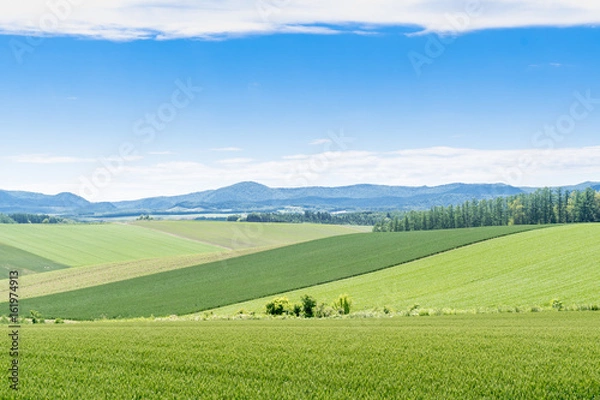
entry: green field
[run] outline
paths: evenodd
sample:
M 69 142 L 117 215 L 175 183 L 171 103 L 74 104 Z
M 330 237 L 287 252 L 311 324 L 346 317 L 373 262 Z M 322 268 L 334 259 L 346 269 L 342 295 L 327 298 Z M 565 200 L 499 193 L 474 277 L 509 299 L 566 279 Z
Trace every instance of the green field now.
M 23 298 L 33 297 L 104 284 L 230 258 L 283 246 L 288 244 L 326 237 L 364 231 L 368 227 L 348 227 L 311 224 L 254 224 L 201 221 L 143 221 L 130 226 L 119 224 L 54 226 L 40 225 L 0 226 L 0 278 L 7 278 L 8 270 L 18 269 L 23 277 Z M 3 240 L 27 250 L 64 262 L 68 265 L 52 261 L 18 248 L 1 244 Z M 0 280 L 0 298 L 4 298 L 8 287 L 7 280 Z M 237 238 L 244 236 L 244 240 L 233 245 L 234 250 L 230 250 L 224 245 L 231 245 L 237 231 Z M 67 268 L 71 266 L 86 268 Z M 44 275 L 37 272 L 49 272 Z M 227 234 L 232 234 L 228 241 Z
M 379 319 L 232 321 L 184 323 L 178 322 L 125 323 L 121 322 L 71 324 L 22 327 L 23 347 L 20 363 L 21 388 L 16 399 L 400 399 L 596 399 L 600 394 L 600 314 L 593 312 L 547 312 L 539 313 Z M 0 388 L 0 397 L 9 398 L 7 380 Z M 9 363 L 7 351 L 2 353 L 3 366 Z
M 44 258 L 17 248 L 0 243 L 0 278 L 8 278 L 8 272 L 12 270 L 18 270 L 22 275 L 53 271 L 68 268 L 68 266 Z
M 19 294 L 21 299 L 36 297 L 115 282 L 172 270 L 194 266 L 199 264 L 224 260 L 256 252 L 254 248 L 221 252 L 214 252 L 189 255 L 165 257 L 96 265 L 56 270 L 50 272 L 25 275 L 20 278 L 21 290 Z M 8 279 L 0 280 L 0 299 L 8 298 L 9 284 Z
M 354 234 L 327 238 L 222 261 L 195 266 L 78 290 L 24 300 L 23 305 L 28 309 L 35 309 L 50 317 L 84 319 L 147 316 L 154 315 L 185 314 L 331 281 L 375 271 L 479 241 L 512 233 L 533 229 L 533 227 L 495 227 L 451 230 L 373 234 Z
M 229 222 L 197 221 L 136 221 L 135 225 L 210 244 L 231 249 L 241 249 L 254 247 L 281 246 L 338 235 L 370 231 L 372 227 L 355 227 L 335 225 L 313 224 L 265 223 Z
M 172 236 L 167 234 L 139 227 L 119 224 L 51 225 L 18 225 L 0 224 L 0 243 L 14 247 L 61 264 L 67 265 L 72 267 L 134 260 L 222 251 L 222 248 Z
M 496 309 L 500 307 L 550 307 L 553 299 L 559 299 L 566 305 L 600 305 L 600 293 L 597 286 L 600 281 L 600 270 L 598 262 L 600 258 L 600 224 L 582 224 L 554 227 L 498 238 L 380 271 L 284 294 L 292 301 L 298 302 L 301 295 L 308 294 L 326 303 L 330 303 L 342 293 L 347 293 L 354 301 L 355 310 L 380 310 L 385 306 L 394 310 L 407 310 L 416 304 L 425 309 Z M 264 305 L 272 297 L 267 297 L 214 311 L 219 314 L 232 314 L 241 309 L 248 311 L 264 312 Z

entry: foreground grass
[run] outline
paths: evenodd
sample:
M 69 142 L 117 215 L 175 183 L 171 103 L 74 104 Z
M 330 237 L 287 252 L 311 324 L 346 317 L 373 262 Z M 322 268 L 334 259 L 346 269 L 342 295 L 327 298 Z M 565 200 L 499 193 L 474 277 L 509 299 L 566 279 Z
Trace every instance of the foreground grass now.
M 600 395 L 600 315 L 594 312 L 544 313 L 455 316 L 429 318 L 239 321 L 188 323 L 171 322 L 129 323 L 117 322 L 40 326 L 27 325 L 22 328 L 21 389 L 16 399 L 176 399 L 189 398 L 218 399 L 410 399 L 423 398 L 468 399 L 593 399 Z M 8 398 L 8 385 L 5 381 L 0 390 L 1 398 Z M 3 351 L 4 364 L 8 366 L 8 355 Z
M 73 267 L 105 263 L 130 261 L 134 260 L 222 251 L 222 248 L 217 247 L 134 226 L 115 224 L 77 225 L 24 225 L 0 224 L 0 243 L 15 247 L 55 262 Z
M 264 223 L 228 222 L 210 221 L 138 221 L 131 223 L 138 226 L 159 231 L 186 238 L 230 249 L 241 249 L 268 246 L 281 246 L 334 236 L 362 232 L 370 232 L 372 227 L 356 227 L 336 225 L 312 224 Z
M 533 228 L 529 227 L 490 227 L 484 228 L 376 234 L 370 233 L 339 236 L 299 244 L 222 261 L 185 268 L 78 290 L 23 300 L 23 307 L 40 311 L 44 316 L 83 319 L 148 316 L 153 315 L 185 314 L 235 303 L 276 293 L 314 285 L 375 271 L 475 242 Z
M 299 302 L 301 295 L 308 294 L 329 305 L 342 293 L 348 293 L 354 301 L 354 310 L 381 310 L 384 306 L 391 310 L 404 311 L 418 304 L 423 309 L 437 310 L 441 313 L 443 309 L 476 310 L 489 311 L 495 309 L 521 307 L 525 308 L 538 307 L 550 308 L 553 299 L 560 299 L 565 306 L 575 306 L 600 305 L 600 296 L 598 291 L 600 250 L 600 224 L 580 224 L 548 228 L 495 239 L 373 273 L 300 290 L 284 293 L 292 302 Z M 242 309 L 248 312 L 264 312 L 264 305 L 272 296 L 213 310 L 216 314 L 231 315 Z

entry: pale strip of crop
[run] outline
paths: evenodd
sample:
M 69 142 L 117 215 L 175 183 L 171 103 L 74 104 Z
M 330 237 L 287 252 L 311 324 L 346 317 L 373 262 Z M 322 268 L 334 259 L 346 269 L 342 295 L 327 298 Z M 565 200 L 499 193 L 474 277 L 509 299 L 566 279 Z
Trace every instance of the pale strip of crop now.
M 238 249 L 263 246 L 286 245 L 334 236 L 353 233 L 370 232 L 373 227 L 367 226 L 334 225 L 303 223 L 264 223 L 209 221 L 136 221 L 129 224 L 165 233 L 178 237 L 201 242 L 205 244 L 233 249 Z
M 224 260 L 257 252 L 273 249 L 278 246 L 237 250 L 217 253 L 204 253 L 200 254 L 159 258 L 117 263 L 102 264 L 98 265 L 65 269 L 39 274 L 25 275 L 20 278 L 20 298 L 25 299 L 90 287 L 172 270 L 194 266 L 201 264 Z M 8 298 L 9 281 L 3 278 L 0 282 L 0 298 Z

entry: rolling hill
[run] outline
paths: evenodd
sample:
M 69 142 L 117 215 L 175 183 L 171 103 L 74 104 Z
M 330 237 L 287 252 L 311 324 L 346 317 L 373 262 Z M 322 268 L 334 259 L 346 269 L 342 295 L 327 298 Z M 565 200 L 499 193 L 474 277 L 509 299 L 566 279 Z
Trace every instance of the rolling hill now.
M 474 199 L 479 200 L 532 192 L 537 188 L 527 187 L 521 188 L 500 184 L 469 184 L 457 183 L 428 187 L 389 186 L 368 184 L 334 187 L 272 188 L 255 182 L 241 182 L 231 186 L 176 196 L 162 196 L 130 201 L 92 203 L 79 196 L 69 193 L 62 193 L 52 196 L 35 193 L 0 190 L 0 213 L 43 213 L 63 215 L 73 217 L 88 217 L 104 218 L 124 216 L 134 216 L 143 213 L 164 214 L 224 213 L 231 212 L 240 213 L 258 211 L 274 211 L 292 207 L 315 210 L 333 211 L 348 210 L 396 210 L 427 209 L 433 206 L 445 206 L 458 204 Z M 600 182 L 585 182 L 580 184 L 566 187 L 568 189 L 600 188 Z
M 131 223 L 134 225 L 205 243 L 230 249 L 238 249 L 268 246 L 281 246 L 338 235 L 372 231 L 370 227 L 358 227 L 320 224 L 262 223 L 248 223 L 244 222 L 230 223 L 215 221 L 137 221 Z
M 73 267 L 113 262 L 119 262 L 170 256 L 222 251 L 223 248 L 139 227 L 120 224 L 66 225 L 30 225 L 0 224 L 0 243 L 17 248 L 54 262 Z
M 206 221 L 138 221 L 128 230 L 126 225 L 78 225 L 72 236 L 77 236 L 75 243 L 82 251 L 78 252 L 64 246 L 71 238 L 54 234 L 64 231 L 65 227 L 41 225 L 36 226 L 22 225 L 11 225 L 7 232 L 23 248 L 36 248 L 40 253 L 48 255 L 46 246 L 59 248 L 72 253 L 71 265 L 85 263 L 83 268 L 71 268 L 9 246 L 5 252 L 0 245 L 0 268 L 4 263 L 6 271 L 17 268 L 22 272 L 30 274 L 21 278 L 23 287 L 21 298 L 33 297 L 83 288 L 196 265 L 226 259 L 296 243 L 338 235 L 364 232 L 369 227 L 358 227 L 312 224 L 231 223 Z M 159 256 L 157 251 L 162 247 L 181 242 L 189 245 L 191 241 L 218 247 L 219 251 L 202 252 L 203 248 L 193 248 L 194 253 L 172 254 L 176 247 Z M 135 258 L 126 261 L 118 260 L 109 246 L 121 239 L 136 242 L 136 252 L 129 255 Z M 138 240 L 141 233 L 168 240 L 157 246 L 155 240 Z M 7 281 L 0 280 L 0 298 L 6 294 L 8 289 Z M 31 245 L 36 231 L 35 240 L 44 243 L 43 247 Z M 56 268 L 68 268 L 55 272 Z M 46 272 L 43 274 L 32 274 L 34 272 Z M 99 226 L 114 228 L 107 229 Z
M 522 233 L 479 243 L 373 273 L 282 294 L 297 302 L 302 294 L 309 294 L 330 305 L 341 293 L 348 293 L 354 301 L 355 310 L 381 310 L 384 306 L 397 310 L 406 310 L 417 304 L 426 309 L 466 309 L 514 307 L 550 307 L 553 299 L 559 299 L 566 305 L 600 305 L 600 296 L 598 291 L 600 250 L 600 224 L 583 224 L 553 227 Z M 241 309 L 260 312 L 264 310 L 264 304 L 273 297 L 266 297 L 260 299 L 223 308 L 214 312 L 231 315 Z
M 222 261 L 195 266 L 77 290 L 29 299 L 21 301 L 24 308 L 38 310 L 48 317 L 64 317 L 82 319 L 146 316 L 190 313 L 304 287 L 337 280 L 382 269 L 476 242 L 504 235 L 534 229 L 528 226 L 515 226 L 449 230 L 376 234 L 372 233 L 344 235 L 307 242 Z
M 4 278 L 8 278 L 9 271 L 14 270 L 19 270 L 20 275 L 23 275 L 60 270 L 65 268 L 69 268 L 69 266 L 55 262 L 20 249 L 0 243 L 0 279 Z M 8 288 L 8 284 L 4 287 Z

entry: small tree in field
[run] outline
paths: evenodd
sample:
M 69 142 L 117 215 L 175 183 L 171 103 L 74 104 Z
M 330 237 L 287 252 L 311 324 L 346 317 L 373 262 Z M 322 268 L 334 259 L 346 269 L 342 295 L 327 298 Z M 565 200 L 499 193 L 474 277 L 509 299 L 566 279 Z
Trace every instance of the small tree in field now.
M 341 314 L 346 315 L 350 313 L 351 306 L 352 302 L 351 298 L 346 294 L 344 294 L 339 296 L 337 300 L 333 303 L 333 308 L 334 308 Z
M 314 317 L 315 313 L 315 308 L 317 305 L 317 300 L 312 297 L 308 295 L 304 295 L 301 299 L 302 305 L 302 312 L 305 318 L 310 318 Z

